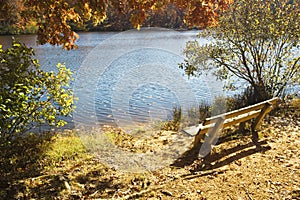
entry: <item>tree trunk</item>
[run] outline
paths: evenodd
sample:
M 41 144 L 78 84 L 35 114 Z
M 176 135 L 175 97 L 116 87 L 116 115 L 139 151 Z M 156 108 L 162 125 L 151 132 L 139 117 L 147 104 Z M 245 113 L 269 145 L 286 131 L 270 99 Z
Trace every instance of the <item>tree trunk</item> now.
M 267 87 L 263 85 L 253 85 L 254 91 L 254 101 L 257 101 L 254 103 L 258 103 L 266 100 L 271 98 L 273 96 L 267 91 Z

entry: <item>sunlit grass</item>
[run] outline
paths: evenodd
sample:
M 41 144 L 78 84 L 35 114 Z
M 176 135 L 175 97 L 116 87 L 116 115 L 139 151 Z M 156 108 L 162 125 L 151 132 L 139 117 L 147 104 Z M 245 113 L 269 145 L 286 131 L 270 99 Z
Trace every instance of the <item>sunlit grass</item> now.
M 66 133 L 61 133 L 57 134 L 52 138 L 52 142 L 47 149 L 44 154 L 44 158 L 42 161 L 43 164 L 46 169 L 52 168 L 52 169 L 58 166 L 61 166 L 63 162 L 65 166 L 66 165 L 82 160 L 89 159 L 92 157 L 88 152 L 87 148 L 85 146 L 82 142 L 81 138 L 74 132 L 64 132 Z

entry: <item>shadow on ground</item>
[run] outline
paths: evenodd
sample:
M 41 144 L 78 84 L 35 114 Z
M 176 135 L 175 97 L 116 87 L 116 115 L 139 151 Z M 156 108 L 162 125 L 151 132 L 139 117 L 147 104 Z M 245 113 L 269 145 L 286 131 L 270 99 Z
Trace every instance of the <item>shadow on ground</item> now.
M 47 133 L 42 134 L 27 134 L 22 136 L 10 137 L 1 137 L 0 153 L 0 199 L 14 199 L 27 198 L 21 195 L 26 189 L 24 179 L 37 176 L 41 174 L 41 169 L 39 161 L 42 158 L 44 151 L 49 143 L 53 134 Z
M 8 142 L 1 140 L 0 151 L 1 149 L 0 160 L 0 199 L 52 199 L 56 197 L 62 197 L 65 199 L 83 199 L 87 197 L 92 198 L 104 197 L 108 198 L 113 195 L 118 190 L 126 186 L 116 179 L 115 171 L 105 166 L 81 149 L 76 141 L 81 140 L 73 134 L 48 133 L 40 134 L 28 135 L 13 139 Z
M 199 158 L 199 152 L 201 145 L 194 147 L 186 152 L 172 164 L 172 166 L 181 168 L 187 166 L 191 166 L 191 172 L 203 171 L 216 169 L 229 164 L 240 159 L 251 155 L 260 152 L 264 152 L 270 150 L 272 147 L 268 146 L 266 140 L 259 141 L 257 147 L 253 142 L 249 142 L 244 144 L 238 144 L 242 142 L 239 139 L 242 137 L 249 137 L 251 134 L 251 132 L 239 133 L 237 131 L 230 134 L 227 134 L 219 138 L 217 145 L 224 144 L 230 141 L 237 140 L 237 145 L 232 147 L 228 147 L 228 149 L 225 149 L 218 153 L 212 153 L 203 158 Z

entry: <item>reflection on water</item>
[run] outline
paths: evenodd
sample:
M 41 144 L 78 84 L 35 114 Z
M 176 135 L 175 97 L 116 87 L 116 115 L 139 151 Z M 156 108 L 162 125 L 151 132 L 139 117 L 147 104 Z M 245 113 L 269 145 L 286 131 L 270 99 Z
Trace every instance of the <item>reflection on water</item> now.
M 142 48 L 138 50 L 126 52 L 121 56 L 113 60 L 97 80 L 95 97 L 86 101 L 89 104 L 94 104 L 97 121 L 101 124 L 105 124 L 109 123 L 116 124 L 127 123 L 128 119 L 135 123 L 142 123 L 160 120 L 170 119 L 173 107 L 178 105 L 183 106 L 190 107 L 202 101 L 211 101 L 215 91 L 219 91 L 221 85 L 213 79 L 208 78 L 204 79 L 194 78 L 188 79 L 184 74 L 183 70 L 178 68 L 178 63 L 183 62 L 183 57 L 164 50 L 162 45 L 162 49 L 156 48 Z M 123 44 L 122 38 L 114 37 L 118 34 L 113 32 L 103 33 L 81 33 L 78 42 L 79 49 L 68 51 L 62 50 L 61 47 L 46 45 L 36 45 L 36 36 L 32 35 L 14 36 L 18 39 L 35 49 L 36 55 L 40 62 L 42 70 L 56 70 L 56 63 L 65 63 L 74 73 L 75 79 L 83 62 L 92 50 L 104 41 L 111 38 L 117 39 L 118 46 L 109 48 L 126 48 Z M 184 41 L 188 39 L 195 39 L 197 32 L 180 32 L 176 35 L 161 31 L 141 37 L 139 32 L 129 32 L 127 36 L 131 39 L 133 43 L 146 43 L 145 41 L 153 41 L 164 44 L 165 41 L 169 41 L 175 46 L 181 44 L 180 48 L 183 48 Z M 12 41 L 11 36 L 0 36 L 0 43 L 5 48 L 9 47 Z M 90 75 L 86 74 L 85 80 L 89 81 Z M 210 92 L 207 88 L 213 88 Z M 82 115 L 82 120 L 86 117 Z M 71 122 L 72 118 L 67 120 Z M 122 88 L 123 84 L 127 85 Z M 101 60 L 96 61 L 101 63 Z
M 129 52 L 114 60 L 105 70 L 101 75 L 98 82 L 95 100 L 95 106 L 97 117 L 100 122 L 105 124 L 110 123 L 116 123 L 120 125 L 120 119 L 125 124 L 132 123 L 151 122 L 159 120 L 165 120 L 171 118 L 173 108 L 180 106 L 191 106 L 202 100 L 210 101 L 211 95 L 206 86 L 204 81 L 198 78 L 196 82 L 192 82 L 185 76 L 183 71 L 178 68 L 178 63 L 182 62 L 183 58 L 170 52 L 151 48 L 144 48 Z M 202 92 L 197 97 L 195 91 L 201 88 Z M 126 88 L 120 89 L 120 85 L 125 85 Z M 180 101 L 185 94 L 186 100 Z M 183 79 L 185 83 L 181 83 L 179 79 Z M 189 94 L 184 93 L 190 90 Z M 187 87 L 181 87 L 187 84 Z M 116 117 L 119 121 L 116 122 Z M 160 80 L 167 80 L 163 82 Z

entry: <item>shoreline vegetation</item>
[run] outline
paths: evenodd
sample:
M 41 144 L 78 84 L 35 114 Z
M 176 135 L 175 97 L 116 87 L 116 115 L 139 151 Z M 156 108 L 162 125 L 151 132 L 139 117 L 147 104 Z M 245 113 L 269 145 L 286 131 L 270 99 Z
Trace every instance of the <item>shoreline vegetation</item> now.
M 82 32 L 113 31 L 124 31 L 134 29 L 134 25 L 130 22 L 131 14 L 129 11 L 121 14 L 111 8 L 107 11 L 107 16 L 105 20 L 97 25 L 94 25 L 92 21 L 85 22 L 84 24 L 80 24 L 72 22 L 69 22 L 69 26 L 71 27 L 73 31 L 77 32 L 84 31 Z M 197 29 L 195 28 L 189 28 L 184 22 L 184 16 L 183 12 L 174 6 L 170 5 L 166 9 L 160 12 L 154 12 L 149 14 L 150 16 L 143 23 L 140 27 L 157 27 L 168 28 L 176 30 L 186 30 Z M 0 35 L 36 34 L 38 30 L 37 22 L 31 21 L 24 26 L 20 27 L 14 24 L 0 24 Z
M 211 154 L 203 159 L 187 156 L 178 159 L 172 164 L 161 169 L 145 172 L 127 172 L 118 170 L 101 162 L 89 152 L 83 144 L 81 139 L 74 130 L 65 131 L 60 133 L 46 133 L 17 138 L 13 148 L 14 150 L 1 147 L 1 156 L 0 199 L 34 199 L 38 198 L 65 199 L 191 199 L 236 199 L 237 197 L 249 199 L 296 199 L 300 197 L 300 151 L 300 101 L 299 97 L 294 97 L 281 104 L 269 115 L 265 119 L 259 132 L 261 149 L 256 149 L 251 140 L 251 133 L 247 130 L 241 133 L 237 126 L 224 130 Z M 152 138 L 146 145 L 140 145 L 139 141 L 130 134 L 130 138 L 121 130 L 107 127 L 106 134 L 112 142 L 124 150 L 133 151 L 150 151 L 168 144 L 157 137 Z M 176 131 L 160 131 L 162 135 L 167 133 L 176 134 Z
M 5 36 L 24 35 L 36 35 L 37 33 L 38 27 L 34 25 L 30 26 L 27 26 L 23 29 L 16 28 L 10 27 L 11 28 L 5 27 L 1 27 L 0 25 L 0 36 Z M 134 29 L 134 27 L 123 28 L 113 27 L 104 27 L 101 26 L 97 27 L 89 29 L 74 29 L 72 30 L 78 33 L 83 32 L 120 32 Z M 200 30 L 197 28 L 189 28 L 185 27 L 181 28 L 174 28 L 166 26 L 165 27 L 161 26 L 142 26 L 141 28 L 155 27 L 159 27 L 164 28 L 171 29 L 175 31 L 181 31 Z
M 13 26 L 2 26 L 0 23 L 0 36 L 13 35 L 24 35 L 37 34 L 38 28 L 38 27 L 35 22 L 33 22 L 23 27 L 22 29 L 18 27 L 11 25 Z

